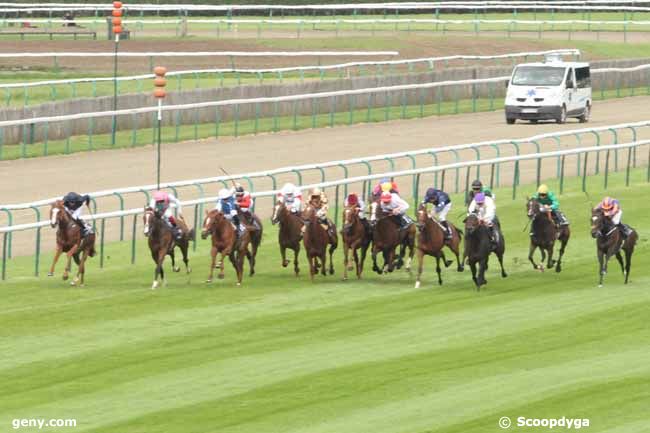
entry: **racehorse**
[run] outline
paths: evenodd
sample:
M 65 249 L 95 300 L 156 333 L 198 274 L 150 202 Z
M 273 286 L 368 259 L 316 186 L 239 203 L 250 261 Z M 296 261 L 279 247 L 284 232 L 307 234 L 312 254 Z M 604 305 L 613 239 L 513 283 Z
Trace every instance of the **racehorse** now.
M 209 276 L 206 282 L 211 283 L 213 279 L 213 271 L 216 266 L 220 267 L 219 279 L 224 279 L 224 261 L 226 256 L 229 258 L 237 274 L 237 286 L 240 286 L 243 278 L 243 267 L 244 257 L 248 257 L 251 267 L 253 262 L 248 246 L 250 242 L 250 234 L 247 229 L 237 238 L 236 229 L 232 223 L 226 219 L 223 213 L 215 209 L 205 213 L 206 214 L 201 235 L 202 239 L 206 239 L 210 234 L 212 243 L 211 254 L 211 263 Z M 221 259 L 217 264 L 217 255 L 221 253 Z
M 344 257 L 344 280 L 348 280 L 348 272 L 353 270 L 352 265 L 349 264 L 349 252 L 352 251 L 357 278 L 360 279 L 363 270 L 363 266 L 371 240 L 359 215 L 361 210 L 355 206 L 347 206 L 343 213 L 343 228 L 341 232 L 343 241 Z M 361 258 L 359 258 L 358 250 L 361 249 Z
M 638 234 L 634 229 L 624 242 L 622 238 L 620 231 L 617 226 L 612 223 L 611 218 L 605 216 L 601 209 L 592 209 L 592 217 L 591 234 L 593 238 L 597 238 L 597 254 L 600 272 L 599 287 L 602 287 L 604 276 L 607 272 L 607 265 L 611 256 L 615 255 L 620 265 L 627 285 L 631 266 L 631 258 L 638 238 Z M 625 262 L 621 254 L 621 248 L 625 253 Z
M 410 274 L 411 268 L 411 264 L 415 251 L 416 226 L 411 224 L 407 230 L 401 230 L 399 224 L 391 213 L 386 213 L 382 211 L 378 202 L 371 203 L 371 212 L 375 217 L 375 222 L 373 228 L 373 245 L 372 250 L 373 270 L 379 274 L 386 272 L 392 272 L 395 268 L 400 269 L 404 263 L 403 259 L 408 246 L 409 249 L 409 257 L 405 268 Z M 377 255 L 381 250 L 384 260 L 383 268 L 380 269 L 377 264 Z M 400 246 L 399 258 L 395 259 L 395 249 Z
M 312 282 L 314 279 L 314 275 L 318 273 L 318 268 L 321 267 L 321 272 L 324 277 L 328 273 L 326 272 L 327 256 L 327 248 L 329 244 L 329 254 L 330 258 L 329 271 L 330 275 L 334 274 L 333 262 L 332 255 L 338 244 L 338 238 L 336 237 L 333 242 L 330 242 L 329 235 L 326 229 L 321 226 L 316 210 L 312 206 L 308 206 L 303 212 L 302 216 L 305 226 L 303 237 L 304 246 L 310 268 L 310 275 Z
M 465 226 L 465 239 L 464 254 L 468 257 L 468 261 L 472 272 L 472 277 L 478 291 L 482 285 L 487 284 L 485 277 L 485 272 L 488 268 L 488 264 L 489 256 L 492 251 L 492 243 L 490 239 L 489 228 L 480 221 L 477 215 L 471 214 L 464 220 Z M 500 263 L 502 277 L 508 277 L 503 266 L 503 257 L 505 250 L 505 241 L 503 236 L 500 232 L 499 241 L 494 251 Z M 477 262 L 479 266 L 477 274 Z M 495 228 L 500 231 L 499 227 Z
M 303 219 L 298 215 L 292 214 L 282 201 L 278 200 L 273 212 L 272 219 L 272 224 L 279 224 L 279 231 L 278 236 L 282 260 L 282 266 L 287 267 L 289 262 L 286 258 L 286 249 L 288 248 L 294 251 L 294 271 L 296 278 L 299 274 L 298 256 L 300 251 L 300 242 L 302 238 L 302 233 Z
M 462 273 L 463 267 L 460 259 L 459 250 L 459 246 L 462 234 L 451 222 L 447 222 L 453 234 L 451 239 L 445 239 L 446 230 L 435 220 L 428 215 L 425 204 L 421 204 L 418 208 L 417 213 L 417 222 L 419 230 L 417 248 L 418 270 L 415 288 L 420 288 L 420 279 L 423 269 L 424 256 L 429 255 L 436 258 L 436 269 L 439 284 L 442 284 L 440 261 L 441 257 L 446 268 L 454 262 L 451 260 L 446 260 L 443 250 L 445 246 L 449 247 L 455 255 L 457 260 L 458 266 L 457 270 Z
M 73 258 L 78 267 L 77 276 L 71 281 L 71 285 L 84 285 L 85 265 L 87 258 L 95 256 L 95 234 L 91 233 L 84 238 L 82 235 L 82 228 L 73 219 L 70 214 L 66 211 L 62 200 L 58 200 L 52 204 L 50 211 L 50 224 L 52 228 L 58 227 L 56 235 L 56 249 L 54 259 L 49 272 L 47 276 L 53 276 L 56 264 L 61 254 L 65 252 L 67 256 L 67 263 L 62 277 L 64 281 L 68 279 L 72 260 Z
M 543 263 L 548 253 L 548 259 L 546 267 L 550 269 L 555 265 L 555 272 L 561 272 L 561 262 L 568 242 L 570 237 L 570 229 L 568 225 L 564 225 L 557 228 L 550 211 L 542 205 L 534 198 L 530 198 L 527 202 L 527 216 L 532 222 L 530 244 L 528 259 L 532 264 L 534 268 L 543 271 L 544 269 Z M 558 260 L 556 261 L 552 259 L 554 250 L 554 246 L 556 239 L 560 241 L 561 245 Z M 541 253 L 541 262 L 539 265 L 534 262 L 533 254 L 538 247 Z
M 172 269 L 175 273 L 180 271 L 180 267 L 176 266 L 175 259 L 174 250 L 176 246 L 180 247 L 187 274 L 191 272 L 188 256 L 189 240 L 194 238 L 194 230 L 189 231 L 185 230 L 183 236 L 180 240 L 176 240 L 172 229 L 163 219 L 162 213 L 149 207 L 145 207 L 143 216 L 144 234 L 148 239 L 148 244 L 151 252 L 152 258 L 156 265 L 154 280 L 152 285 L 152 289 L 159 288 L 160 282 L 165 283 L 163 264 L 166 255 L 170 255 L 172 262 Z
M 248 229 L 250 237 L 250 245 L 251 249 L 247 253 L 250 269 L 249 276 L 254 276 L 255 272 L 256 257 L 258 249 L 261 243 L 263 232 L 263 228 L 262 223 L 259 217 L 253 213 L 245 213 L 240 211 L 238 212 L 240 219 L 244 225 L 248 226 Z

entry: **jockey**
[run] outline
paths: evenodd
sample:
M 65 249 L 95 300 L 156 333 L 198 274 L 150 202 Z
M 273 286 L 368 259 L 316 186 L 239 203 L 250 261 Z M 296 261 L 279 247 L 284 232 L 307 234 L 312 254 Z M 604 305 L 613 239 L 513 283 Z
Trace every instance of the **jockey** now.
M 244 223 L 253 225 L 257 230 L 261 230 L 256 220 L 252 214 L 251 209 L 254 205 L 254 201 L 249 192 L 245 190 L 241 184 L 237 183 L 234 188 L 236 205 L 236 209 L 240 211 L 244 218 Z
M 365 211 L 365 204 L 362 198 L 358 194 L 353 192 L 348 195 L 345 199 L 344 203 L 344 207 L 352 207 L 358 210 L 358 215 L 369 237 L 373 234 L 369 223 L 366 216 Z
M 495 197 L 490 188 L 483 186 L 482 182 L 478 178 L 472 182 L 471 189 L 468 193 L 466 203 L 468 206 L 472 201 L 475 195 L 480 192 L 484 193 L 485 196 L 490 197 L 494 201 Z
M 414 223 L 406 214 L 406 210 L 408 210 L 409 206 L 407 202 L 401 198 L 398 194 L 385 191 L 380 195 L 380 205 L 382 210 L 387 213 L 392 213 L 397 219 L 401 231 L 407 228 Z
M 336 234 L 333 228 L 334 227 L 327 215 L 328 205 L 328 200 L 324 192 L 320 188 L 316 187 L 309 192 L 308 203 L 311 206 L 316 210 L 316 214 L 319 220 L 320 224 L 325 226 L 328 234 L 333 243 Z
M 173 215 L 170 205 L 170 203 L 176 207 L 179 217 L 182 217 L 182 211 L 181 202 L 173 195 L 163 191 L 155 191 L 149 205 L 150 208 L 161 213 L 164 221 L 171 227 L 175 237 L 179 241 L 183 235 L 181 228 L 177 224 L 176 220 Z
M 397 185 L 395 181 L 392 181 L 386 177 L 381 179 L 379 183 L 373 188 L 372 194 L 375 200 L 380 198 L 382 192 L 388 192 L 396 194 L 399 194 L 399 190 Z
M 545 206 L 547 210 L 550 210 L 554 221 L 558 226 L 563 225 L 568 225 L 569 223 L 565 216 L 559 209 L 559 202 L 553 192 L 549 190 L 548 186 L 544 184 L 539 186 L 536 194 L 534 194 L 532 198 L 537 200 L 541 204 Z
M 294 185 L 290 183 L 286 183 L 282 188 L 280 192 L 277 196 L 278 200 L 285 204 L 285 206 L 289 209 L 291 213 L 295 214 L 299 213 L 301 209 L 302 199 L 302 194 L 299 188 Z
M 218 199 L 215 208 L 219 212 L 223 213 L 224 217 L 234 225 L 237 237 L 246 230 L 245 226 L 241 223 L 237 212 L 235 200 L 232 189 L 228 188 L 222 188 L 218 193 Z
M 90 199 L 89 195 L 81 195 L 75 192 L 68 192 L 63 198 L 64 208 L 72 218 L 82 228 L 82 237 L 85 237 L 93 233 L 92 226 L 83 220 L 81 217 L 83 209 L 83 205 L 89 206 Z
M 448 194 L 443 191 L 433 188 L 429 188 L 426 192 L 422 205 L 432 204 L 434 205 L 429 216 L 433 219 L 437 219 L 444 228 L 445 230 L 445 239 L 452 239 L 452 234 L 451 229 L 448 224 L 446 217 L 452 206 L 451 200 Z
M 619 229 L 624 240 L 631 234 L 633 230 L 627 225 L 622 223 L 622 217 L 623 213 L 619 201 L 610 197 L 605 197 L 596 207 L 596 209 L 600 209 L 606 217 L 609 217 L 614 225 Z
M 489 228 L 489 231 L 491 240 L 495 245 L 498 244 L 499 238 L 498 221 L 496 217 L 496 206 L 492 197 L 486 196 L 484 193 L 480 192 L 475 194 L 474 198 L 470 204 L 468 210 L 468 214 L 476 214 L 481 222 Z

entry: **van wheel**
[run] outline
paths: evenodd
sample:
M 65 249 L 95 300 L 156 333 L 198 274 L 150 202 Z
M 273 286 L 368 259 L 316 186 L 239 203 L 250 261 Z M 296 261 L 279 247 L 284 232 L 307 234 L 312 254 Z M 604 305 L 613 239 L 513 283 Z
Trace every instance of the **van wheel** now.
M 531 124 L 538 124 L 538 119 L 533 119 L 529 122 L 531 122 Z
M 506 118 L 506 123 L 510 125 L 515 124 L 516 120 L 516 118 Z
M 566 106 L 563 105 L 561 109 L 560 115 L 556 120 L 556 121 L 558 124 L 562 124 L 566 123 L 567 117 L 567 115 Z
M 585 123 L 589 121 L 590 119 L 591 112 L 591 108 L 589 103 L 587 103 L 584 110 L 583 114 L 578 118 L 580 123 Z

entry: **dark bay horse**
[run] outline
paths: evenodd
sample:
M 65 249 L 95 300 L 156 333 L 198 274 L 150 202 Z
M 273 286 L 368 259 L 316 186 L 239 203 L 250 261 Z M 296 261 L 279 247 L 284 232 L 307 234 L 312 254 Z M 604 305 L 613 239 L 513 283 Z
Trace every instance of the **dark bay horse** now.
M 172 261 L 172 268 L 174 272 L 179 272 L 181 268 L 175 265 L 175 259 L 174 250 L 176 246 L 180 247 L 187 274 L 191 272 L 188 256 L 189 242 L 194 236 L 194 230 L 185 233 L 180 241 L 175 238 L 172 228 L 163 220 L 162 213 L 156 210 L 146 207 L 143 216 L 144 234 L 148 239 L 148 243 L 151 253 L 152 258 L 156 265 L 154 280 L 152 285 L 152 289 L 158 288 L 161 282 L 165 283 L 163 264 L 165 256 L 169 255 Z
M 75 222 L 70 214 L 66 211 L 62 200 L 58 200 L 52 204 L 50 211 L 50 224 L 52 228 L 58 227 L 56 235 L 56 249 L 54 259 L 49 272 L 47 276 L 53 276 L 56 264 L 61 254 L 65 252 L 67 256 L 67 263 L 62 277 L 64 281 L 68 279 L 72 260 L 73 258 L 78 267 L 78 271 L 76 277 L 71 281 L 71 285 L 84 285 L 85 265 L 87 258 L 95 256 L 95 235 L 94 233 L 82 238 L 82 228 Z
M 305 226 L 303 237 L 304 246 L 310 268 L 310 275 L 312 282 L 314 279 L 314 275 L 318 273 L 318 268 L 321 267 L 321 272 L 324 277 L 326 275 L 328 246 L 329 244 L 329 254 L 330 258 L 329 271 L 330 275 L 334 274 L 333 262 L 332 255 L 338 244 L 338 237 L 335 238 L 336 242 L 331 243 L 326 229 L 321 226 L 316 210 L 311 206 L 307 206 L 303 212 L 302 216 Z M 336 233 L 335 227 L 333 232 Z
M 488 268 L 488 262 L 492 249 L 489 231 L 488 227 L 481 223 L 477 215 L 471 214 L 464 220 L 465 226 L 465 241 L 464 252 L 468 259 L 472 274 L 472 278 L 478 291 L 482 285 L 487 284 L 485 277 L 485 273 Z M 500 263 L 502 277 L 508 277 L 503 266 L 503 257 L 505 250 L 505 241 L 502 233 L 499 237 L 499 242 L 494 251 Z
M 209 283 L 213 281 L 213 271 L 216 266 L 220 267 L 219 279 L 224 279 L 224 265 L 225 257 L 229 258 L 237 274 L 237 286 L 240 286 L 243 278 L 243 268 L 244 258 L 248 257 L 251 267 L 253 262 L 250 252 L 248 248 L 250 241 L 250 232 L 246 230 L 237 238 L 236 229 L 231 222 L 227 220 L 223 213 L 215 209 L 206 212 L 206 214 L 201 235 L 202 239 L 206 239 L 210 234 L 212 243 L 211 254 L 211 263 L 209 276 L 206 282 Z M 217 264 L 217 255 L 221 253 L 221 259 Z
M 352 251 L 357 278 L 360 279 L 363 271 L 363 267 L 367 252 L 371 239 L 367 232 L 365 227 L 359 215 L 361 210 L 355 206 L 347 206 L 343 213 L 343 228 L 341 231 L 343 241 L 344 257 L 344 280 L 348 280 L 348 271 L 352 271 L 353 269 L 349 262 L 349 252 Z M 359 257 L 358 250 L 361 250 L 361 257 Z
M 602 287 L 604 276 L 607 272 L 607 265 L 609 260 L 612 256 L 616 256 L 625 277 L 625 285 L 628 281 L 631 267 L 631 259 L 638 237 L 638 233 L 634 230 L 624 241 L 617 226 L 612 223 L 611 218 L 605 216 L 601 209 L 592 209 L 591 233 L 592 237 L 597 239 L 597 255 L 599 263 L 599 287 Z M 622 249 L 625 253 L 625 262 L 621 254 Z
M 250 237 L 250 250 L 247 255 L 250 267 L 249 275 L 252 277 L 255 273 L 256 256 L 263 236 L 263 228 L 262 223 L 259 217 L 253 213 L 241 212 L 239 212 L 240 219 L 245 226 L 246 224 Z
M 294 271 L 296 278 L 299 274 L 299 269 L 298 258 L 300 250 L 300 244 L 302 236 L 303 219 L 298 215 L 292 214 L 282 201 L 279 199 L 274 208 L 272 219 L 272 224 L 279 224 L 279 231 L 278 235 L 279 243 L 282 259 L 282 266 L 287 267 L 289 262 L 286 258 L 286 248 L 290 249 L 294 251 Z
M 416 226 L 412 224 L 407 230 L 400 230 L 399 224 L 391 213 L 387 213 L 383 212 L 378 202 L 371 203 L 371 213 L 375 215 L 375 223 L 373 227 L 373 245 L 372 250 L 373 270 L 379 274 L 386 272 L 392 272 L 395 268 L 400 269 L 404 263 L 403 259 L 408 246 L 409 249 L 409 257 L 405 268 L 410 274 L 411 268 L 411 264 L 415 251 Z M 383 254 L 384 262 L 383 268 L 379 268 L 377 264 L 377 255 L 380 251 Z M 400 249 L 399 257 L 395 258 L 395 251 L 398 245 Z
M 551 212 L 534 198 L 530 198 L 526 204 L 528 218 L 532 221 L 531 231 L 533 234 L 530 238 L 530 243 L 528 259 L 532 264 L 534 268 L 543 271 L 544 269 L 543 262 L 548 254 L 548 260 L 546 266 L 549 270 L 555 265 L 555 272 L 561 272 L 561 262 L 568 242 L 570 237 L 570 229 L 568 225 L 563 225 L 558 229 L 552 217 Z M 557 261 L 553 260 L 554 246 L 556 239 L 560 241 L 560 249 Z M 536 264 L 533 257 L 534 252 L 537 248 L 541 251 L 541 264 Z
M 421 283 L 420 279 L 423 269 L 424 256 L 428 255 L 436 258 L 436 269 L 439 284 L 442 284 L 440 261 L 441 258 L 446 268 L 454 262 L 446 260 L 443 250 L 445 246 L 449 247 L 455 255 L 457 260 L 458 266 L 457 270 L 462 273 L 463 267 L 460 259 L 459 248 L 461 237 L 461 233 L 451 222 L 447 222 L 452 232 L 452 238 L 448 240 L 444 239 L 446 230 L 436 221 L 428 215 L 425 205 L 421 204 L 418 208 L 417 215 L 417 222 L 419 230 L 417 246 L 418 270 L 415 288 L 419 288 Z

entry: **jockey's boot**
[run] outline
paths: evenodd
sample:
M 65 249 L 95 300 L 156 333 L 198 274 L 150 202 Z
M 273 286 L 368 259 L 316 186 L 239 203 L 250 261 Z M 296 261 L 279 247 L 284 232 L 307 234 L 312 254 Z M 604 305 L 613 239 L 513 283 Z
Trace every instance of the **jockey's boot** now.
M 568 226 L 569 224 L 569 222 L 564 213 L 560 211 L 557 211 L 559 225 L 562 226 Z
M 632 230 L 628 225 L 621 223 L 620 222 L 617 226 L 619 229 L 622 236 L 623 240 L 627 240 L 628 237 L 632 234 Z
M 495 225 L 494 225 L 490 227 L 490 240 L 492 245 L 492 249 L 495 251 L 499 243 L 499 231 L 497 230 Z
M 399 217 L 400 226 L 400 230 L 406 230 L 412 224 L 412 220 L 406 215 L 404 214 Z
M 180 240 L 183 238 L 183 234 L 182 230 L 179 226 L 175 225 L 173 225 L 173 232 L 176 239 L 176 240 Z
M 366 219 L 368 218 L 361 218 L 361 222 L 364 228 L 366 235 L 367 238 L 370 239 L 372 238 L 372 228 L 370 222 Z
M 80 218 L 75 220 L 78 225 L 80 226 L 81 230 L 81 234 L 84 238 L 93 233 L 93 229 L 91 225 Z
M 441 225 L 445 228 L 445 240 L 451 240 L 452 238 L 452 233 L 451 228 L 449 225 L 447 221 L 441 221 Z
M 235 233 L 237 238 L 239 238 L 243 233 L 246 229 L 245 228 L 241 222 L 239 215 L 233 215 L 232 220 L 232 222 L 235 228 Z

